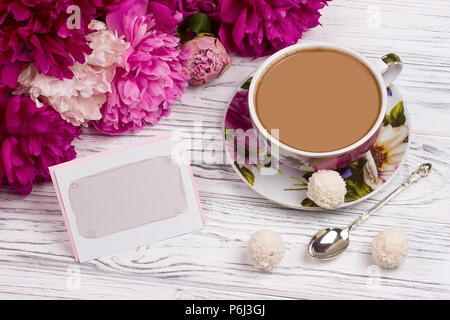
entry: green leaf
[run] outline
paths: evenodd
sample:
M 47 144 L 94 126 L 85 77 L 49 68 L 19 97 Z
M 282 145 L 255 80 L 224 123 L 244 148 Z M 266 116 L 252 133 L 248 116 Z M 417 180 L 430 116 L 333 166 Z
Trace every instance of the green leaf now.
M 248 90 L 249 90 L 251 82 L 253 78 L 254 77 L 250 77 L 241 87 L 241 89 Z
M 362 171 L 367 161 L 365 158 L 361 158 L 351 163 L 349 166 L 352 172 L 352 176 L 355 174 L 361 175 L 361 179 L 362 177 Z
M 302 206 L 307 207 L 317 207 L 319 206 L 315 204 L 311 199 L 307 198 L 306 198 L 301 202 Z
M 238 169 L 242 176 L 246 179 L 248 183 L 252 186 L 254 185 L 255 177 L 252 171 L 248 168 L 244 166 L 240 168 L 238 164 L 235 161 L 235 165 Z
M 385 115 L 384 126 L 391 124 L 390 125 L 393 127 L 398 127 L 405 124 L 406 122 L 406 118 L 404 113 L 404 109 L 403 102 L 401 101 L 390 111 L 389 115 Z
M 346 183 L 347 192 L 345 196 L 345 201 L 354 201 L 359 199 L 365 196 L 371 192 L 372 190 L 368 185 L 363 182 L 364 183 L 359 183 L 348 179 L 348 180 L 345 181 Z
M 264 156 L 263 163 L 264 167 L 269 168 L 272 166 L 271 155 L 271 154 L 267 152 L 265 158 Z
M 389 125 L 390 123 L 389 115 L 385 115 L 384 121 L 383 124 L 384 127 Z
M 203 13 L 197 13 L 190 16 L 184 20 L 181 26 L 181 28 L 189 32 L 193 32 L 197 34 L 204 33 L 211 33 L 212 28 L 211 23 L 211 21 L 207 15 Z
M 306 172 L 303 176 L 304 179 L 306 179 L 306 181 L 309 181 L 309 179 L 312 175 L 314 172 Z
M 206 14 L 202 13 L 196 13 L 186 18 L 183 22 L 177 29 L 176 33 L 180 38 L 181 42 L 183 43 L 191 39 L 190 33 L 194 33 L 195 35 L 202 34 L 212 34 L 212 26 L 210 18 Z
M 346 179 L 345 179 L 347 191 L 345 198 L 345 201 L 354 201 L 360 199 L 368 194 L 372 191 L 371 187 L 366 184 L 364 180 L 363 170 L 365 165 L 367 161 L 365 158 L 362 158 L 352 163 L 349 167 L 352 172 L 352 175 Z
M 215 35 L 211 33 L 207 33 L 205 32 L 203 33 L 199 33 L 196 35 L 202 36 L 206 36 L 215 37 Z

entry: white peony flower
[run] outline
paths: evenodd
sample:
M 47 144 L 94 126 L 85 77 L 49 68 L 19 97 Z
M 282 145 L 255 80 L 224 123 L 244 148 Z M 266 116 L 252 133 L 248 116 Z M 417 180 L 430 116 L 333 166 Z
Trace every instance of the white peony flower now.
M 131 45 L 122 39 L 124 37 L 118 37 L 112 32 L 107 30 L 104 23 L 93 19 L 88 28 L 98 30 L 86 36 L 87 40 L 90 41 L 89 46 L 93 49 L 93 53 L 86 57 L 86 63 L 91 65 L 105 68 L 109 67 L 122 65 L 122 55 Z
M 19 86 L 15 94 L 28 94 L 39 108 L 46 102 L 60 113 L 62 118 L 74 125 L 86 125 L 89 120 L 99 120 L 102 116 L 99 110 L 106 101 L 106 93 L 111 91 L 111 83 L 115 75 L 116 66 L 121 65 L 122 61 L 121 55 L 128 49 L 129 45 L 110 31 L 106 30 L 106 26 L 101 21 L 96 21 L 92 26 L 99 30 L 88 35 L 87 38 L 93 51 L 91 55 L 87 56 L 84 64 L 76 63 L 70 68 L 74 75 L 72 79 L 61 80 L 55 77 L 37 73 L 36 67 L 32 63 L 19 74 Z

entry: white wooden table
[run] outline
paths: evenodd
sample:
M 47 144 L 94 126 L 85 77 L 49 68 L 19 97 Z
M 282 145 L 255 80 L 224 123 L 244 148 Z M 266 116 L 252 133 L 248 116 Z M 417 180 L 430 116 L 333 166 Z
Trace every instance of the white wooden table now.
M 234 57 L 232 66 L 222 78 L 207 86 L 189 89 L 170 117 L 136 135 L 108 137 L 91 130 L 84 130 L 83 139 L 75 144 L 80 157 L 179 128 L 187 138 L 193 135 L 194 121 L 201 120 L 207 132 L 193 140 L 193 171 L 206 217 L 206 226 L 201 231 L 80 265 L 74 261 L 68 237 L 51 182 L 36 186 L 30 196 L 17 196 L 4 186 L 0 190 L 0 298 L 143 298 L 147 299 L 200 298 L 285 298 L 289 299 L 334 298 L 362 299 L 371 298 L 450 298 L 450 124 L 450 2 L 446 0 L 370 0 L 364 1 L 334 0 L 323 11 L 322 26 L 305 34 L 305 40 L 333 41 L 350 47 L 373 59 L 389 52 L 396 52 L 405 62 L 404 72 L 396 83 L 403 94 L 412 118 L 411 148 L 405 164 L 391 186 L 368 201 L 348 209 L 335 212 L 308 212 L 283 208 L 262 198 L 248 188 L 227 164 L 210 164 L 202 157 L 201 148 L 212 149 L 214 139 L 220 143 L 224 110 L 235 87 L 264 60 Z M 331 262 L 314 261 L 306 256 L 305 248 L 310 236 L 323 226 L 346 224 L 380 199 L 423 161 L 431 161 L 435 167 L 431 176 L 399 196 L 354 232 L 351 245 L 345 255 Z M 251 233 L 260 228 L 270 228 L 282 234 L 287 250 L 281 266 L 272 273 L 262 273 L 253 268 L 246 256 L 246 243 Z M 375 233 L 389 227 L 399 228 L 409 236 L 410 255 L 402 267 L 392 271 L 380 270 L 375 266 L 370 253 L 370 244 Z

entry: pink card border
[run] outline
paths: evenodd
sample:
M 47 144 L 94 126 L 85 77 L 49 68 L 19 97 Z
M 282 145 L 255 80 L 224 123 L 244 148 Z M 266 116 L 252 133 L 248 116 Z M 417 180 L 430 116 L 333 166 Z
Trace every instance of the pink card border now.
M 65 225 L 70 237 L 72 249 L 74 253 L 76 261 L 79 261 L 79 259 L 72 233 L 60 192 L 58 183 L 55 172 L 58 169 L 91 161 L 111 155 L 119 153 L 146 145 L 149 145 L 163 141 L 170 140 L 178 137 L 182 140 L 181 134 L 177 131 L 173 131 L 168 133 L 158 135 L 158 136 L 147 138 L 142 141 L 137 142 L 117 147 L 111 150 L 101 152 L 91 155 L 76 159 L 50 167 L 49 168 L 50 174 L 64 220 Z M 203 210 L 195 183 L 193 174 L 186 150 L 183 147 L 183 151 L 190 177 L 197 204 L 203 224 L 205 221 Z

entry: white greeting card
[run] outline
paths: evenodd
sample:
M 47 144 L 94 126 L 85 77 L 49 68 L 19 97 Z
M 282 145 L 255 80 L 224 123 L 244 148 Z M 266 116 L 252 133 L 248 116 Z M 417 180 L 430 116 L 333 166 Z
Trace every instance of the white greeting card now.
M 201 209 L 187 157 L 183 147 L 181 137 L 177 134 L 169 134 L 88 157 L 74 160 L 49 168 L 67 228 L 70 234 L 76 259 L 81 262 L 112 254 L 146 244 L 197 230 L 202 227 L 202 218 Z

